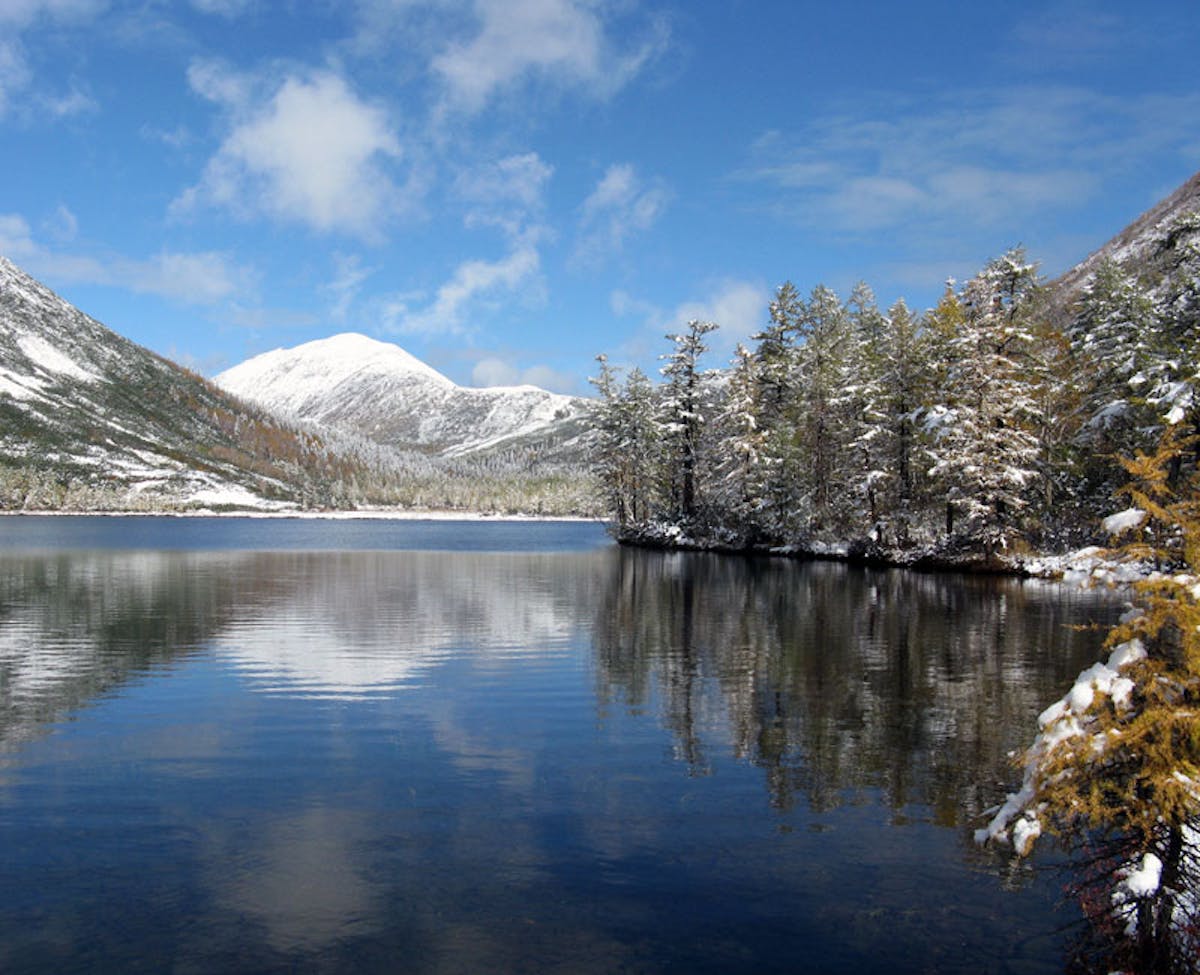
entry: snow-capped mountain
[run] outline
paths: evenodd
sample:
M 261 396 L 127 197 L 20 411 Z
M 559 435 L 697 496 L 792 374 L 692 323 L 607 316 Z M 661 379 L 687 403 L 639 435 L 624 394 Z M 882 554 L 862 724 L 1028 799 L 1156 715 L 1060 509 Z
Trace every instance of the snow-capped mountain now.
M 587 403 L 583 400 L 530 386 L 475 388 L 459 386 L 398 346 L 354 333 L 347 333 L 293 347 L 266 352 L 217 375 L 214 381 L 226 391 L 277 413 L 351 432 L 385 445 L 456 456 L 538 439 L 561 443 L 579 434 Z
M 208 382 L 111 331 L 70 304 L 0 256 L 0 507 L 134 507 L 141 500 L 173 504 L 233 504 L 257 506 L 288 503 L 311 491 L 310 482 L 320 478 L 320 460 L 305 436 L 231 397 Z

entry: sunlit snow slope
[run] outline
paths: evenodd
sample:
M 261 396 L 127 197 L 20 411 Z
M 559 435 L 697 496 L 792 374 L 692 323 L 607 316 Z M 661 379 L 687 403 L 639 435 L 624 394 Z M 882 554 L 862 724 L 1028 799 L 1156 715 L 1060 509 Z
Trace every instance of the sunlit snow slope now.
M 303 447 L 296 436 L 256 409 L 249 409 L 206 381 L 124 338 L 83 313 L 0 256 L 0 507 L 48 507 L 120 503 L 122 499 L 159 499 L 170 504 L 231 504 L 260 507 L 290 502 L 301 494 Z M 267 457 L 257 450 L 247 430 L 277 448 L 277 457 Z M 103 502 L 94 492 L 107 492 Z
M 386 445 L 456 455 L 545 436 L 561 439 L 564 431 L 578 424 L 585 411 L 585 401 L 530 386 L 483 388 L 460 387 L 398 346 L 353 333 L 348 333 L 259 355 L 214 377 L 216 383 L 235 395 L 279 413 L 349 431 Z

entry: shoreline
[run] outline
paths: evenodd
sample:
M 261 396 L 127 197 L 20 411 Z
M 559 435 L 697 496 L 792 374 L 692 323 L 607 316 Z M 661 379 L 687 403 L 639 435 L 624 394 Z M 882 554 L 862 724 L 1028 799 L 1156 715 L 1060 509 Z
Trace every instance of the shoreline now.
M 741 547 L 697 543 L 689 539 L 669 540 L 624 538 L 614 535 L 615 545 L 656 551 L 835 562 L 866 568 L 902 570 L 938 574 L 991 575 L 1059 582 L 1083 588 L 1094 586 L 1126 586 L 1146 577 L 1149 569 L 1112 561 L 1102 547 L 1090 546 L 1066 554 L 1036 553 L 1026 558 L 985 561 L 968 556 L 946 557 L 925 553 L 912 559 L 890 559 L 878 552 L 858 552 L 852 546 L 826 545 L 810 548 L 795 546 L 769 547 Z M 609 524 L 609 519 L 589 516 L 377 508 L 346 510 L 285 510 L 200 508 L 181 511 L 0 510 L 0 518 L 60 518 L 64 517 L 285 520 L 493 523 L 578 523 Z
M 374 509 L 321 511 L 245 509 L 241 510 L 215 510 L 208 507 L 183 511 L 146 511 L 28 510 L 0 510 L 0 517 L 100 517 L 123 518 L 151 517 L 172 518 L 242 518 L 260 520 L 376 520 L 380 521 L 553 522 L 605 523 L 607 519 L 587 516 L 529 514 L 525 513 L 505 514 L 481 512 L 417 510 L 411 509 Z
M 964 555 L 956 557 L 925 552 L 908 559 L 890 558 L 878 551 L 858 552 L 852 546 L 827 545 L 811 548 L 796 546 L 764 547 L 739 547 L 697 543 L 686 539 L 673 541 L 629 538 L 617 536 L 618 545 L 655 551 L 704 553 L 750 557 L 786 558 L 801 561 L 828 561 L 864 568 L 939 574 L 988 575 L 1064 583 L 1081 589 L 1095 586 L 1124 587 L 1146 578 L 1152 571 L 1149 567 L 1114 561 L 1106 549 L 1095 545 L 1062 554 L 1036 553 L 1029 556 L 986 560 L 981 556 Z

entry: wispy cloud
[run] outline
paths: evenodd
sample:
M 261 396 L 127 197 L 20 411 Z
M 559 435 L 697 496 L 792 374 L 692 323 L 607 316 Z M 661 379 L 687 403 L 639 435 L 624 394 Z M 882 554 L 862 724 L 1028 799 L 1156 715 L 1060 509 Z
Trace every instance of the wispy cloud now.
M 498 93 L 524 82 L 542 80 L 557 86 L 572 86 L 598 97 L 607 97 L 624 86 L 667 44 L 668 33 L 663 20 L 652 20 L 638 30 L 635 40 L 627 40 L 605 19 L 615 9 L 586 0 L 472 0 L 469 7 L 475 27 L 466 38 L 453 41 L 434 56 L 431 67 L 446 89 L 446 107 L 471 113 L 481 111 Z
M 256 0 L 191 0 L 191 6 L 203 13 L 231 19 L 240 16 L 256 5 Z
M 358 255 L 334 254 L 335 273 L 333 279 L 322 288 L 332 301 L 329 313 L 332 320 L 343 325 L 349 320 L 352 308 L 357 299 L 363 285 L 374 271 L 363 266 Z
M 666 209 L 670 200 L 670 194 L 664 183 L 644 180 L 631 164 L 611 165 L 581 206 L 579 233 L 572 260 L 578 266 L 591 266 L 601 263 L 609 256 L 620 252 L 629 238 L 652 227 Z
M 0 39 L 0 116 L 4 115 L 17 94 L 23 90 L 30 82 L 32 75 L 19 42 L 13 37 Z
M 1149 154 L 1185 152 L 1187 132 L 1171 120 L 1198 116 L 1200 95 L 1171 97 L 1115 97 L 1073 88 L 1049 87 L 963 93 L 922 100 L 885 98 L 868 110 L 817 117 L 790 132 L 767 132 L 751 150 L 752 162 L 740 175 L 777 187 L 776 207 L 794 219 L 852 234 L 873 233 L 900 226 L 979 225 L 998 228 L 1017 227 L 1048 208 L 1070 208 L 1095 199 L 1107 176 L 1128 171 Z
M 404 152 L 384 110 L 359 98 L 341 76 L 328 72 L 288 75 L 265 100 L 258 98 L 259 81 L 210 62 L 198 62 L 189 70 L 189 80 L 195 92 L 227 109 L 232 125 L 216 153 L 209 161 L 199 182 L 173 203 L 174 213 L 189 212 L 205 204 L 227 209 L 243 217 L 260 215 L 324 232 L 334 232 L 370 239 L 378 238 L 386 224 L 411 202 L 391 174 Z
M 545 192 L 554 171 L 535 151 L 481 163 L 460 172 L 454 182 L 453 194 L 467 206 L 465 221 L 467 226 L 495 226 L 511 238 L 521 236 L 540 224 L 545 208 Z
M 94 16 L 108 7 L 107 0 L 3 0 L 0 4 L 0 24 L 24 28 L 42 17 L 61 21 L 82 19 Z
M 19 214 L 0 214 L 0 253 L 9 257 L 31 273 L 59 283 L 81 283 L 118 287 L 137 293 L 156 295 L 184 304 L 214 305 L 252 292 L 256 276 L 251 268 L 239 264 L 230 254 L 214 251 L 188 252 L 164 250 L 147 258 L 133 258 L 126 255 L 73 253 L 54 249 L 37 240 L 28 221 Z M 69 219 L 68 229 L 72 238 L 78 228 L 73 216 L 61 206 L 50 219 L 51 224 Z
M 413 298 L 385 299 L 380 306 L 380 318 L 385 331 L 401 334 L 428 335 L 466 334 L 475 330 L 479 317 L 487 313 L 496 301 L 517 295 L 527 301 L 540 297 L 540 256 L 534 240 L 518 240 L 505 257 L 492 261 L 477 259 L 466 260 L 457 266 L 448 280 L 438 288 L 432 300 L 422 303 Z
M 21 38 L 24 32 L 45 22 L 61 25 L 86 25 L 107 8 L 106 0 L 0 0 L 0 118 L 16 106 L 23 106 L 26 116 L 56 119 L 78 114 L 96 107 L 93 99 L 75 85 L 64 92 L 56 92 L 52 86 L 40 83 Z

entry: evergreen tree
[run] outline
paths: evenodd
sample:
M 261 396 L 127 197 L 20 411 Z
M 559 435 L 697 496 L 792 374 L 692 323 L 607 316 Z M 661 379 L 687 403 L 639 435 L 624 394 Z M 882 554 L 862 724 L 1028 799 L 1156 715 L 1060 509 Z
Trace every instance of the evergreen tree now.
M 663 357 L 667 363 L 661 371 L 666 381 L 661 406 L 661 420 L 665 439 L 667 468 L 670 479 L 671 516 L 674 523 L 691 526 L 695 521 L 698 510 L 697 485 L 700 477 L 701 437 L 705 425 L 703 377 L 698 362 L 707 349 L 705 336 L 717 328 L 716 323 L 691 320 L 685 332 L 666 336 L 675 344 L 675 349 Z
M 662 477 L 660 451 L 661 438 L 655 420 L 656 405 L 653 387 L 643 372 L 636 367 L 628 373 L 623 386 L 618 383 L 617 371 L 600 355 L 600 373 L 590 380 L 601 397 L 593 408 L 591 458 L 609 510 L 621 531 L 643 524 L 656 514 L 659 506 L 659 484 Z
M 797 370 L 799 354 L 797 342 L 804 302 L 792 282 L 786 282 L 778 288 L 769 308 L 770 325 L 752 337 L 757 343 L 753 353 L 754 391 L 752 410 L 761 440 L 759 457 L 763 480 L 759 523 L 770 540 L 781 543 L 793 535 L 799 503 L 796 489 L 801 479 L 802 464 L 796 428 L 797 404 Z
M 808 530 L 818 535 L 842 528 L 845 511 L 841 504 L 848 496 L 852 469 L 848 461 L 848 400 L 844 397 L 845 357 L 849 352 L 850 318 L 836 293 L 823 285 L 817 285 L 804 306 L 798 322 L 800 345 L 795 373 L 794 423 L 801 462 L 798 480 L 798 500 L 808 517 Z
M 898 494 L 894 484 L 898 475 L 893 439 L 896 431 L 892 428 L 891 397 L 887 386 L 889 321 L 878 309 L 873 291 L 863 282 L 858 282 L 847 303 L 850 325 L 846 354 L 842 358 L 842 393 L 834 400 L 845 412 L 848 423 L 847 459 L 854 497 L 860 501 L 859 510 L 853 512 L 855 522 L 872 531 L 877 527 L 890 498 Z
M 1071 329 L 1071 339 L 1086 376 L 1086 420 L 1081 431 L 1081 443 L 1099 458 L 1128 454 L 1147 445 L 1147 432 L 1158 427 L 1157 413 L 1146 404 L 1145 393 L 1160 382 L 1165 364 L 1159 323 L 1151 296 L 1121 265 L 1111 259 L 1101 262 L 1081 297 L 1079 309 Z M 1114 477 L 1120 469 L 1114 465 L 1106 474 Z
M 1026 313 L 1037 282 L 1035 265 L 1028 263 L 1018 248 L 992 261 L 962 289 L 960 301 L 965 313 L 960 329 L 947 343 L 951 354 L 942 401 L 935 409 L 937 420 L 930 474 L 944 485 L 947 502 L 947 534 L 953 529 L 955 516 L 961 515 L 966 536 L 983 546 L 986 556 L 1005 546 L 1016 531 L 1016 515 L 1027 505 L 1030 486 L 1037 478 L 1038 443 L 1033 431 L 1040 415 L 1028 364 L 1036 338 Z
M 754 543 L 763 540 L 765 533 L 762 516 L 768 501 L 769 460 L 766 453 L 766 437 L 761 427 L 758 411 L 759 365 L 756 356 L 739 343 L 729 371 L 714 430 L 715 438 L 720 445 L 714 471 L 716 484 L 713 501 L 720 512 L 726 528 L 741 539 Z

